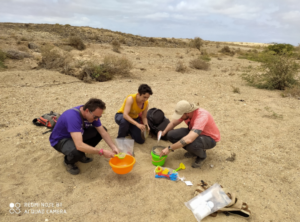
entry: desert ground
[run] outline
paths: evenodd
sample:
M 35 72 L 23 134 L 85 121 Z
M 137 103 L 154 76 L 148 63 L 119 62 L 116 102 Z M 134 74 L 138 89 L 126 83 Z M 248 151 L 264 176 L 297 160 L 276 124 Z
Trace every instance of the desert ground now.
M 66 75 L 54 70 L 38 69 L 37 64 L 41 56 L 39 52 L 27 51 L 34 56 L 20 60 L 5 59 L 7 69 L 0 71 L 0 96 L 1 100 L 0 133 L 0 221 L 18 221 L 22 222 L 43 221 L 160 221 L 168 222 L 181 221 L 196 221 L 193 214 L 184 204 L 193 197 L 198 183 L 203 180 L 211 184 L 218 183 L 232 192 L 236 193 L 238 198 L 247 203 L 252 213 L 249 218 L 220 214 L 216 217 L 206 217 L 203 222 L 294 222 L 299 221 L 300 181 L 299 160 L 300 152 L 299 99 L 290 97 L 283 98 L 278 91 L 273 91 L 258 89 L 248 86 L 240 76 L 246 68 L 257 67 L 259 63 L 228 56 L 212 57 L 209 71 L 188 68 L 186 73 L 175 72 L 176 66 L 180 60 L 188 66 L 190 60 L 200 55 L 199 50 L 186 48 L 151 47 L 121 45 L 121 53 L 113 52 L 110 44 L 90 42 L 84 51 L 73 50 L 69 52 L 75 59 L 85 61 L 91 60 L 100 62 L 106 54 L 124 56 L 133 62 L 133 68 L 128 76 L 116 76 L 110 81 L 86 83 L 71 75 Z M 157 138 L 148 138 L 144 145 L 134 144 L 136 163 L 132 171 L 125 175 L 119 175 L 113 172 L 108 162 L 104 157 L 87 155 L 95 159 L 89 164 L 78 163 L 81 173 L 75 176 L 68 173 L 63 164 L 63 156 L 51 147 L 49 141 L 49 134 L 43 134 L 47 129 L 32 124 L 32 120 L 52 110 L 61 113 L 68 109 L 86 102 L 91 97 L 101 98 L 106 103 L 107 109 L 101 119 L 102 124 L 106 126 L 112 138 L 116 138 L 118 127 L 113 117 L 127 95 L 137 92 L 138 86 L 143 83 L 149 84 L 154 92 L 149 101 L 149 108 L 155 107 L 163 110 L 167 118 L 171 118 L 177 101 L 184 99 L 197 104 L 211 113 L 221 133 L 221 140 L 213 150 L 207 151 L 208 156 L 201 168 L 195 169 L 191 167 L 193 159 L 183 158 L 185 151 L 181 149 L 169 154 L 164 166 L 176 169 L 182 161 L 187 169 L 179 171 L 179 175 L 192 182 L 193 186 L 188 186 L 184 183 L 154 178 L 150 152 L 153 146 L 157 145 Z M 0 48 L 6 50 L 17 47 L 16 40 L 11 39 L 12 29 L 0 30 Z M 28 32 L 36 43 L 57 41 L 58 37 L 50 33 L 38 33 Z M 10 212 L 10 203 L 20 203 L 20 213 Z M 217 53 L 216 44 L 206 44 L 203 49 Z M 97 147 L 109 149 L 105 142 L 101 141 Z M 17 37 L 24 35 L 23 31 L 14 31 Z M 160 141 L 159 145 L 168 146 L 170 142 Z M 239 87 L 240 93 L 233 93 L 233 87 Z M 243 49 L 248 49 L 249 45 L 237 45 Z M 62 210 L 62 213 L 52 213 L 56 209 Z M 40 203 L 48 203 L 48 207 L 42 207 Z

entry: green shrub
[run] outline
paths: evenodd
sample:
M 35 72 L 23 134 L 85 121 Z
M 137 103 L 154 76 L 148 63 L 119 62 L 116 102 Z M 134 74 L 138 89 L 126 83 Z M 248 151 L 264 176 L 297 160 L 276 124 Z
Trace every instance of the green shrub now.
M 4 66 L 4 61 L 6 58 L 6 53 L 4 52 L 0 49 L 0 68 L 6 68 L 5 64 Z
M 69 38 L 69 45 L 70 45 L 79 50 L 84 50 L 86 47 L 81 38 L 76 36 L 72 36 L 70 37 Z
M 195 59 L 190 61 L 190 67 L 196 69 L 204 70 L 208 70 L 210 66 L 210 64 L 204 61 L 199 58 Z
M 84 80 L 88 80 L 90 78 L 97 81 L 101 82 L 110 80 L 112 79 L 114 75 L 128 75 L 133 66 L 131 61 L 124 57 L 120 58 L 116 56 L 109 55 L 104 57 L 103 64 L 98 65 L 98 64 L 93 63 L 89 63 L 84 67 L 80 76 L 80 78 Z
M 286 44 L 274 43 L 273 45 L 269 45 L 268 48 L 268 50 L 275 52 L 277 54 L 279 54 L 287 52 L 293 52 L 295 50 L 294 46 L 290 44 Z
M 201 59 L 208 62 L 212 59 L 208 56 L 208 55 L 201 55 L 200 58 Z
M 249 84 L 258 88 L 273 89 L 283 90 L 287 87 L 290 87 L 299 83 L 296 77 L 297 73 L 299 69 L 299 66 L 290 55 L 274 55 L 268 58 L 265 62 L 261 64 L 261 68 L 262 74 L 258 73 L 253 74 L 249 73 L 243 75 L 243 79 L 247 81 Z

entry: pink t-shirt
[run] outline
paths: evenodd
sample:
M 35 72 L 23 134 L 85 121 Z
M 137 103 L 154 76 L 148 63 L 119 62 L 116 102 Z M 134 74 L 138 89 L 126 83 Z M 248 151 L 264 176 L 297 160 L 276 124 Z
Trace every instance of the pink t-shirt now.
M 185 122 L 190 130 L 193 129 L 197 129 L 202 131 L 200 135 L 204 135 L 208 136 L 212 138 L 217 142 L 220 141 L 220 134 L 219 130 L 216 125 L 213 118 L 209 112 L 204 109 L 200 108 L 196 109 L 198 110 L 193 111 L 193 117 L 190 119 L 185 120 Z M 183 121 L 182 119 L 179 120 Z

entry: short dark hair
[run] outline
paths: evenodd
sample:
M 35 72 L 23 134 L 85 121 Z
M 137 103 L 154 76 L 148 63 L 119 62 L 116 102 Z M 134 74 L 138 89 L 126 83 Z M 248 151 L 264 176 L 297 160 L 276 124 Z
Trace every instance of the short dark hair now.
M 151 95 L 153 94 L 152 89 L 146 84 L 141 84 L 138 89 L 138 92 L 140 95 L 148 93 Z
M 107 109 L 106 108 L 105 103 L 101 100 L 96 98 L 92 98 L 83 106 L 83 110 L 89 109 L 88 110 L 91 112 L 95 111 L 98 107 L 99 108 L 103 110 Z

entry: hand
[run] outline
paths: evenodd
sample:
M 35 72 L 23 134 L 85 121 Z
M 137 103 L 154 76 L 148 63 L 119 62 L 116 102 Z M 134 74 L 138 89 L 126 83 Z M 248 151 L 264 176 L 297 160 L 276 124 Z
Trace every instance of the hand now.
M 164 155 L 168 155 L 170 151 L 169 150 L 167 146 L 166 148 L 161 151 L 160 156 L 161 157 Z
M 145 126 L 142 124 L 138 124 L 137 126 L 143 133 L 145 129 Z
M 116 154 L 120 153 L 119 152 L 118 148 L 115 146 L 112 148 L 112 151 Z
M 112 151 L 107 150 L 103 150 L 103 156 L 106 158 L 113 158 L 115 155 L 116 154 Z

